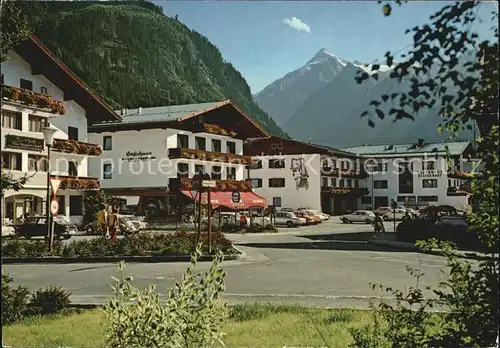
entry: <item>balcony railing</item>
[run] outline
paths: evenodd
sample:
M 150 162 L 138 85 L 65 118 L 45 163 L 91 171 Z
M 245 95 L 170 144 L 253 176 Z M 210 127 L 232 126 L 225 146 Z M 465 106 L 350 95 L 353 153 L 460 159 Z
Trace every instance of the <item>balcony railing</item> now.
M 443 171 L 441 170 L 421 170 L 417 172 L 418 177 L 439 177 L 443 176 Z
M 474 173 L 463 172 L 459 171 L 450 171 L 448 174 L 448 178 L 458 179 L 469 180 L 473 178 L 474 178 Z
M 356 188 L 336 187 L 321 187 L 321 192 L 323 193 L 335 195 L 348 195 L 363 196 L 368 194 L 369 192 L 367 188 Z
M 51 175 L 51 178 L 62 180 L 59 187 L 60 190 L 99 190 L 101 187 L 99 178 L 84 177 L 62 176 L 60 175 Z
M 323 176 L 331 176 L 351 178 L 355 178 L 362 179 L 368 177 L 368 175 L 365 171 L 347 170 L 340 169 L 336 168 L 332 168 L 331 166 L 322 166 L 322 171 L 321 171 Z
M 238 164 L 247 165 L 251 164 L 252 160 L 250 156 L 245 156 L 228 153 L 212 152 L 201 150 L 190 149 L 182 148 L 172 148 L 168 150 L 169 158 L 173 159 L 178 158 L 195 159 L 199 160 L 221 162 Z
M 229 191 L 252 192 L 252 184 L 250 180 L 241 181 L 231 180 L 216 180 L 216 187 L 210 189 L 213 191 Z M 185 178 L 169 178 L 169 188 L 174 191 L 181 190 L 193 190 L 193 179 Z
M 1 90 L 1 95 L 3 99 L 24 104 L 24 105 L 33 106 L 44 109 L 50 109 L 51 113 L 64 115 L 66 112 L 66 110 L 63 102 L 58 100 L 53 99 L 50 95 L 34 92 L 30 90 L 4 85 L 2 85 Z
M 237 136 L 237 132 L 223 128 L 218 125 L 214 124 L 207 123 L 203 123 L 196 127 L 197 129 L 194 131 L 195 133 L 204 132 L 212 134 L 221 135 L 226 136 L 233 137 Z
M 96 144 L 94 144 L 72 140 L 58 139 L 54 139 L 54 141 L 52 149 L 59 152 L 73 154 L 92 156 L 99 156 L 102 154 L 102 150 L 100 146 Z

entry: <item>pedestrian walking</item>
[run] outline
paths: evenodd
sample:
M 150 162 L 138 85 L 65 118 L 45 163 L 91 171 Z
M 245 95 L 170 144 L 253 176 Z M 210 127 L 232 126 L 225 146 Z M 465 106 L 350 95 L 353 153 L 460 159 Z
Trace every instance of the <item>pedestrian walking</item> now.
M 106 210 L 106 206 L 102 203 L 99 208 L 99 210 L 97 214 L 97 227 L 98 231 L 102 236 L 107 237 L 108 233 L 107 222 L 107 216 L 108 214 Z
M 246 234 L 247 227 L 248 223 L 248 219 L 246 215 L 244 213 L 240 215 L 240 224 L 241 232 L 242 234 Z
M 384 227 L 382 217 L 381 219 L 380 215 L 376 214 L 374 221 L 374 226 L 375 238 L 379 238 L 381 232 L 385 232 L 385 228 Z
M 112 241 L 117 241 L 118 218 L 118 209 L 115 207 L 112 208 L 112 213 L 107 216 L 107 224 L 111 238 Z

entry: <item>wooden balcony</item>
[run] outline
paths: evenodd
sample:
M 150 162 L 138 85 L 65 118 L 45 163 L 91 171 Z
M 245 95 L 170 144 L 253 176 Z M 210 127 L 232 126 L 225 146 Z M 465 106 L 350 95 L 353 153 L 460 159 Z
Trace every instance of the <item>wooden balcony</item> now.
M 475 177 L 474 173 L 463 172 L 459 171 L 450 171 L 447 176 L 449 177 L 447 178 L 466 180 L 470 180 Z
M 252 184 L 250 180 L 241 181 L 231 180 L 216 180 L 216 187 L 211 189 L 213 191 L 230 192 L 234 191 L 245 192 L 252 192 Z M 169 188 L 173 191 L 186 190 L 190 191 L 194 189 L 193 186 L 193 179 L 185 178 L 169 178 Z
M 102 150 L 100 146 L 96 144 L 94 144 L 72 140 L 58 139 L 54 139 L 52 150 L 54 151 L 71 154 L 75 154 L 89 156 L 99 156 L 102 154 Z
M 194 133 L 198 133 L 202 132 L 219 135 L 227 136 L 231 137 L 235 137 L 238 135 L 235 131 L 223 128 L 218 125 L 214 124 L 206 123 L 202 123 L 197 126 L 195 130 L 193 130 Z
M 362 171 L 350 170 L 344 170 L 327 166 L 323 166 L 321 171 L 321 175 L 324 176 L 342 177 L 349 178 L 359 179 L 363 179 L 368 177 L 368 175 L 365 171 L 361 170 Z
M 51 175 L 51 178 L 62 180 L 59 187 L 59 190 L 80 190 L 84 191 L 91 190 L 99 190 L 101 187 L 99 178 L 85 177 L 64 176 L 60 175 Z
M 30 90 L 5 85 L 1 85 L 1 93 L 2 99 L 18 103 L 43 109 L 50 109 L 50 112 L 56 114 L 64 115 L 66 111 L 63 101 L 53 99 L 50 95 L 34 92 Z
M 329 195 L 346 195 L 363 196 L 368 194 L 369 193 L 368 188 L 357 188 L 335 187 L 321 187 L 321 193 Z
M 228 153 L 214 152 L 200 150 L 181 148 L 172 148 L 168 150 L 168 155 L 170 159 L 182 158 L 189 159 L 193 159 L 205 161 L 209 161 L 229 163 L 247 165 L 251 164 L 252 160 L 250 156 L 245 156 Z

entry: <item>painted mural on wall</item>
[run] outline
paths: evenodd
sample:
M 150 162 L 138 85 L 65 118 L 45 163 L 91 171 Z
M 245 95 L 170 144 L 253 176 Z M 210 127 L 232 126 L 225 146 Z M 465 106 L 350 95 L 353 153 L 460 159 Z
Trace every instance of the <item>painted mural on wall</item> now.
M 296 186 L 297 190 L 301 188 L 305 188 L 306 190 L 309 188 L 309 184 L 308 180 L 309 176 L 307 170 L 304 158 L 292 158 L 291 161 L 291 168 L 296 184 Z

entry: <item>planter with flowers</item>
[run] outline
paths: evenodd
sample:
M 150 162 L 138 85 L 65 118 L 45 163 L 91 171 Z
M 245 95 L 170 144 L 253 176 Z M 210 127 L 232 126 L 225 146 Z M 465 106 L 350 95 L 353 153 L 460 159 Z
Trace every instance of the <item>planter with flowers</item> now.
M 63 190 L 97 190 L 101 187 L 99 179 L 95 178 L 80 178 L 76 177 L 58 176 L 53 177 L 61 180 L 59 188 Z
M 64 115 L 66 111 L 64 104 L 62 101 L 52 99 L 50 95 L 39 93 L 34 92 L 30 90 L 4 85 L 2 85 L 1 90 L 1 95 L 3 99 L 24 104 L 24 105 L 35 106 L 44 109 L 50 109 L 52 113 Z
M 99 156 L 102 154 L 102 150 L 100 146 L 96 144 L 92 144 L 83 142 L 79 142 L 74 140 L 58 139 L 54 139 L 53 150 L 60 152 L 74 154 L 95 156 Z

